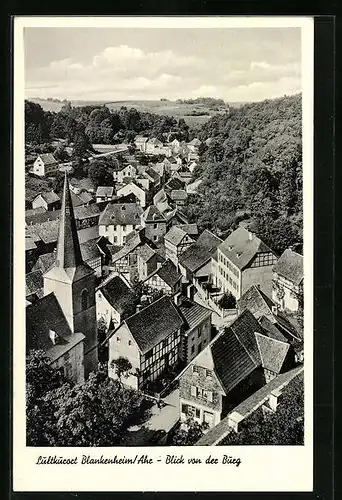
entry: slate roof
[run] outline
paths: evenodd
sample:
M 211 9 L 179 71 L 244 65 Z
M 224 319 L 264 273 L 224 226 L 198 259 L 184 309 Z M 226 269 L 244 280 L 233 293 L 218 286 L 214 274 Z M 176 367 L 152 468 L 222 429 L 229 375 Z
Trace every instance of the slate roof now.
M 260 350 L 261 362 L 263 368 L 270 370 L 276 373 L 280 372 L 286 357 L 288 351 L 290 347 L 288 343 L 281 342 L 270 338 L 261 334 L 257 333 L 255 335 L 259 350 Z
M 36 270 L 26 274 L 25 278 L 26 286 L 26 297 L 35 294 L 40 297 L 43 296 L 43 275 L 41 271 L 40 270 Z
M 180 311 L 185 321 L 186 330 L 190 331 L 202 323 L 206 319 L 211 316 L 212 312 L 210 309 L 188 299 L 183 299 L 179 308 Z
M 242 296 L 237 302 L 238 307 L 241 312 L 247 309 L 251 311 L 257 319 L 262 315 L 267 316 L 272 315 L 272 306 L 275 306 L 274 302 L 255 285 L 252 285 Z
M 28 236 L 26 236 L 25 239 L 25 251 L 28 251 L 33 250 L 37 248 L 37 246 L 33 238 Z
M 180 227 L 176 225 L 173 225 L 168 232 L 164 235 L 164 240 L 167 241 L 176 246 L 180 244 L 186 235 L 187 233 Z
M 229 235 L 222 243 L 219 248 L 226 257 L 242 271 L 247 266 L 258 253 L 263 252 L 274 252 L 253 233 L 251 240 L 249 236 L 251 233 L 243 227 L 239 227 Z
M 293 282 L 294 284 L 299 285 L 304 277 L 303 266 L 303 256 L 297 253 L 290 249 L 286 249 L 280 257 L 276 265 L 274 266 L 273 270 L 280 275 Z
M 87 261 L 100 258 L 102 254 L 101 253 L 97 245 L 97 238 L 95 239 L 89 240 L 80 244 L 80 247 L 83 261 L 87 262 Z
M 131 314 L 135 308 L 135 295 L 133 291 L 124 281 L 120 276 L 116 275 L 112 279 L 106 280 L 104 284 L 99 286 L 98 288 L 102 293 L 111 306 L 120 314 L 126 313 Z
M 89 193 L 85 191 L 81 191 L 80 193 L 76 194 L 73 192 L 70 193 L 73 206 L 73 207 L 77 207 L 81 205 L 84 205 L 89 203 L 93 200 L 93 196 L 89 194 Z
M 86 337 L 81 333 L 72 333 L 60 306 L 54 294 L 52 293 L 31 304 L 26 307 L 26 353 L 33 349 L 42 349 L 49 355 L 52 361 L 57 359 Z M 55 346 L 48 335 L 50 329 L 56 332 L 58 339 Z
M 36 241 L 42 240 L 46 244 L 52 243 L 56 243 L 58 238 L 59 229 L 60 221 L 58 220 L 48 221 L 43 223 L 32 226 L 28 226 L 25 228 L 26 234 L 32 237 Z
M 155 205 L 150 205 L 145 211 L 142 216 L 146 223 L 147 222 L 166 222 L 165 216 L 161 213 Z
M 203 265 L 208 261 L 215 252 L 222 241 L 221 239 L 214 235 L 208 230 L 204 230 L 199 237 L 197 241 L 190 246 L 183 252 L 179 258 L 180 264 L 188 269 L 192 272 L 196 271 Z
M 233 389 L 243 380 L 247 378 L 256 368 L 261 367 L 269 369 L 278 373 L 281 369 L 289 348 L 289 344 L 276 340 L 267 334 L 250 311 L 246 310 L 229 326 L 225 329 L 223 333 L 216 336 L 206 348 L 193 360 L 192 364 L 197 364 L 202 367 L 201 362 L 205 363 L 211 358 L 214 371 L 226 393 Z
M 51 252 L 39 256 L 36 263 L 32 269 L 32 271 L 40 270 L 43 275 L 46 272 L 51 268 L 54 263 L 56 259 L 56 254 L 55 252 Z
M 181 279 L 181 275 L 178 271 L 176 267 L 171 260 L 167 259 L 161 266 L 154 271 L 147 277 L 145 281 L 149 280 L 153 276 L 159 276 L 165 283 L 171 287 L 171 288 L 175 286 L 177 282 Z
M 125 320 L 125 322 L 142 353 L 146 353 L 156 345 L 173 333 L 177 331 L 183 324 L 183 320 L 172 301 L 169 297 L 164 296 L 159 299 Z
M 175 208 L 175 209 L 168 211 L 170 212 L 165 213 L 165 218 L 166 216 L 167 221 L 169 221 L 174 218 L 178 220 L 177 221 L 187 225 L 188 221 L 186 216 L 179 208 Z
M 39 196 L 41 196 L 47 204 L 51 204 L 60 201 L 60 197 L 53 191 L 44 191 L 38 194 L 37 194 L 36 198 Z
M 185 185 L 185 183 L 179 179 L 175 177 L 170 178 L 166 184 L 165 183 L 164 189 L 167 191 L 177 190 L 181 190 L 184 189 Z
M 198 235 L 198 228 L 197 224 L 182 224 L 178 226 L 190 236 L 194 237 Z
M 96 193 L 96 197 L 109 197 L 113 196 L 114 191 L 114 187 L 112 186 L 99 186 L 97 189 Z
M 126 204 L 108 204 L 104 211 L 100 216 L 99 225 L 138 225 L 140 222 L 140 217 L 143 211 L 140 205 L 133 203 L 128 203 Z
M 217 338 L 217 341 L 210 346 L 214 363 L 214 369 L 226 393 L 235 388 L 240 382 L 246 378 L 258 367 L 259 363 L 250 356 L 246 348 L 239 340 L 231 328 L 228 328 L 223 335 Z
M 97 204 L 94 203 L 90 205 L 78 206 L 74 208 L 74 215 L 76 220 L 83 220 L 89 218 L 95 217 L 96 216 L 100 216 L 100 210 Z
M 47 222 L 59 219 L 61 211 L 59 210 L 48 211 L 42 207 L 39 209 L 27 210 L 25 213 L 25 221 L 28 226 L 32 225 L 41 224 L 45 222 Z
M 156 253 L 149 245 L 145 243 L 140 249 L 139 247 L 139 257 L 145 262 L 149 261 Z
M 187 194 L 185 190 L 180 189 L 176 189 L 171 191 L 170 196 L 173 201 L 185 201 L 187 198 Z
M 287 342 L 286 338 L 281 332 L 278 328 L 276 324 L 269 320 L 270 319 L 266 316 L 262 316 L 259 318 L 259 322 L 263 329 L 265 335 L 276 340 L 278 340 L 282 342 Z
M 149 167 L 145 170 L 145 171 L 143 175 L 147 175 L 146 174 L 151 178 L 154 183 L 156 183 L 160 181 L 160 177 L 159 175 L 153 168 Z
M 53 164 L 57 163 L 57 161 L 53 155 L 52 153 L 43 153 L 45 154 L 41 154 L 36 158 L 40 157 L 42 161 L 43 161 L 45 165 Z
M 141 237 L 140 233 L 138 233 L 133 236 L 119 251 L 112 256 L 112 262 L 114 263 L 130 254 L 132 252 L 136 250 L 142 243 Z

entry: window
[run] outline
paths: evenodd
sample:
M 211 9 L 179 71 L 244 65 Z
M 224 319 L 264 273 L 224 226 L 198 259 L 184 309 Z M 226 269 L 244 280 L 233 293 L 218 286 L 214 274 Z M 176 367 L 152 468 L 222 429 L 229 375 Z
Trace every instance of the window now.
M 153 241 L 157 241 L 158 240 L 158 236 L 154 235 L 153 237 Z
M 189 405 L 183 404 L 181 406 L 181 412 L 185 414 L 187 414 L 188 406 Z
M 130 346 L 132 345 L 132 341 L 130 339 L 128 342 L 129 347 Z
M 199 374 L 200 372 L 200 368 L 198 366 L 194 365 L 193 366 L 193 370 L 192 368 L 193 373 Z M 192 346 L 193 348 L 195 347 L 193 346 Z
M 120 342 L 121 341 L 120 337 L 118 337 L 116 338 L 117 342 Z
M 82 291 L 81 296 L 81 311 L 83 311 L 87 309 L 88 307 L 88 292 L 86 289 Z
M 206 377 L 211 377 L 212 373 L 210 370 L 206 369 L 205 371 Z
M 193 344 L 191 347 L 191 352 L 193 355 L 195 351 L 195 347 Z
M 126 230 L 126 225 L 122 225 L 122 231 L 125 232 Z
M 154 225 L 154 229 L 158 229 L 158 225 L 156 222 Z
M 113 241 L 115 243 L 117 243 L 118 239 L 117 240 L 117 236 L 114 236 Z
M 195 414 L 196 418 L 200 418 L 200 409 L 196 408 L 195 409 Z
M 167 347 L 167 344 L 168 342 L 166 338 L 164 341 L 163 339 L 162 346 L 163 348 Z
M 196 397 L 197 395 L 197 390 L 196 386 L 191 386 L 191 392 L 190 390 L 191 396 Z
M 198 329 L 197 335 L 199 339 L 201 336 L 202 330 L 200 326 Z

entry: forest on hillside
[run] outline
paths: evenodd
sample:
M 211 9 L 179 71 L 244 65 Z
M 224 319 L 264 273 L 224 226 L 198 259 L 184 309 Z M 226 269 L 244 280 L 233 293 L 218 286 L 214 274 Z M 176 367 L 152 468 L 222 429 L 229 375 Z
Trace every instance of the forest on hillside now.
M 202 229 L 207 228 L 224 238 L 244 220 L 245 225 L 271 246 L 274 251 L 280 254 L 285 248 L 292 246 L 298 251 L 302 251 L 303 224 L 302 201 L 302 121 L 301 94 L 298 95 L 244 105 L 238 108 L 231 108 L 229 116 L 214 116 L 198 130 L 198 136 L 202 141 L 211 138 L 210 145 L 201 147 L 199 160 L 193 179 L 201 178 L 203 181 L 199 189 L 199 195 L 189 196 L 186 212 L 191 221 L 196 221 Z

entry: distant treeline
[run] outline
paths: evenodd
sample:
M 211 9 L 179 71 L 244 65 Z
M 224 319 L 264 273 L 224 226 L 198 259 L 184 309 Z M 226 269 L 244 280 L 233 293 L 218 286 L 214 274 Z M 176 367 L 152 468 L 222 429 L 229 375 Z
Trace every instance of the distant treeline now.
M 149 137 L 155 137 L 163 141 L 168 133 L 174 138 L 187 141 L 192 139 L 191 132 L 183 118 L 177 119 L 173 117 L 138 111 L 134 108 L 128 108 L 123 106 L 118 110 L 110 110 L 107 106 L 91 105 L 80 107 L 73 107 L 69 101 L 63 105 L 59 112 L 44 111 L 39 104 L 29 101 L 25 101 L 25 134 L 26 142 L 37 144 L 42 144 L 58 138 L 66 139 L 74 143 L 76 133 L 83 132 L 91 143 L 115 144 L 122 142 L 132 142 L 137 134 L 142 134 Z
M 198 97 L 200 98 L 190 99 L 177 99 L 176 103 L 201 105 L 209 107 L 220 106 L 226 106 L 226 105 L 223 99 L 219 99 L 210 97 Z

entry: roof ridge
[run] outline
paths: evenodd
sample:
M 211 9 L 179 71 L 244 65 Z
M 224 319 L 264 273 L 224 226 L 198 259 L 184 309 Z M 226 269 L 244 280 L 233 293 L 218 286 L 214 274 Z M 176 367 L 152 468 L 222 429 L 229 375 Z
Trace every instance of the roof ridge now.
M 290 344 L 289 343 L 275 338 L 274 337 L 270 337 L 262 333 L 258 332 L 254 332 L 256 336 L 257 335 L 261 336 L 267 339 L 272 341 L 279 342 L 288 346 L 289 348 Z
M 244 344 L 240 339 L 239 337 L 234 330 L 235 329 L 231 329 L 233 333 L 241 345 L 247 353 L 250 358 L 256 366 L 259 366 L 259 364 L 252 356 L 249 352 L 245 345 Z

